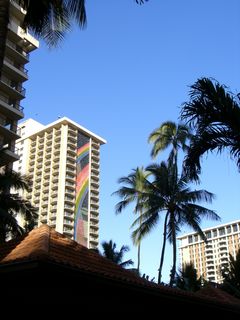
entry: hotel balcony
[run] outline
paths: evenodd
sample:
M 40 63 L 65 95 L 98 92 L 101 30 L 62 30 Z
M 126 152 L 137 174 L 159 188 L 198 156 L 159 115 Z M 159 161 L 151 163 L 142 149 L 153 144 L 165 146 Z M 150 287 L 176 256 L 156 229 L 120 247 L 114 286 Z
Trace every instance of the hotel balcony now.
M 70 188 L 65 188 L 65 193 L 66 195 L 70 195 L 70 197 L 75 198 L 75 188 L 71 188 L 71 185 Z
M 96 158 L 97 159 L 99 159 L 100 152 L 98 151 L 100 150 L 92 149 L 92 156 Z
M 91 175 L 97 178 L 99 177 L 99 169 L 97 169 L 93 166 L 91 166 Z
M 96 155 L 92 153 L 91 158 L 92 158 L 92 162 L 93 162 L 97 165 L 99 165 L 99 156 L 96 156 Z
M 17 1 L 11 0 L 10 3 L 10 14 L 14 15 L 16 17 L 21 21 L 23 20 L 25 15 L 26 15 L 26 10 L 25 10 L 20 6 L 15 2 Z
M 24 49 L 24 51 L 29 52 L 36 49 L 39 45 L 39 42 L 32 36 L 17 24 L 15 22 L 11 21 L 8 26 L 8 38 L 14 42 L 18 43 L 18 45 L 23 47 Z
M 98 201 L 94 201 L 92 198 L 90 201 L 91 209 L 92 207 L 94 211 L 94 208 L 97 209 L 99 208 L 99 205 Z
M 95 238 L 93 237 L 91 235 L 89 240 L 90 242 L 93 246 L 97 246 L 98 244 L 98 237 Z
M 73 205 L 72 205 L 65 203 L 64 205 L 64 209 L 65 211 L 69 211 L 69 212 L 73 213 L 74 211 L 75 206 Z
M 99 167 L 99 158 L 97 158 L 94 156 L 93 155 L 91 161 L 93 166 L 98 169 Z
M 99 220 L 98 214 L 94 215 L 96 214 L 93 214 L 93 211 L 91 211 L 90 216 L 90 220 L 95 221 L 93 222 L 98 222 Z
M 67 235 L 71 235 L 72 237 L 73 233 L 74 230 L 72 226 L 64 226 L 63 229 L 63 233 Z
M 99 186 L 99 182 L 96 181 L 91 179 L 91 188 L 97 188 L 98 190 Z
M 65 179 L 75 183 L 75 177 L 74 173 L 71 172 L 73 171 L 68 170 L 68 172 L 65 177 Z
M 91 221 L 90 226 L 90 228 L 94 229 L 95 234 L 99 229 L 99 226 L 97 222 L 95 222 Z
M 1 124 L 0 122 L 0 135 L 4 137 L 4 141 L 9 142 L 14 141 L 20 138 L 21 137 L 20 132 L 20 128 L 15 125 L 11 127 L 11 125 L 9 124 Z
M 77 131 L 74 129 L 69 127 L 68 130 L 68 135 L 76 139 Z
M 96 201 L 94 202 L 98 204 L 99 197 L 98 196 L 98 195 L 91 193 L 90 197 L 91 201 Z
M 94 141 L 92 141 L 92 147 L 96 149 L 99 149 L 100 144 Z
M 26 90 L 21 85 L 14 83 L 13 83 L 8 79 L 7 78 L 2 76 L 2 78 L 0 78 L 0 89 L 13 99 L 19 101 L 17 100 L 22 100 L 24 97 L 25 99 L 25 94 Z
M 74 221 L 72 219 L 64 218 L 63 224 L 66 226 L 69 226 L 74 227 Z
M 0 113 L 4 115 L 9 118 L 13 119 L 14 120 L 19 120 L 23 118 L 24 117 L 23 108 L 17 103 L 12 103 L 10 104 L 7 100 L 7 98 L 5 102 L 1 96 L 0 99 Z
M 67 182 L 66 180 L 65 185 L 67 188 L 66 187 L 66 192 L 68 192 L 71 190 L 73 193 L 73 190 L 75 195 L 75 190 L 76 186 L 75 183 L 68 181 Z M 67 190 L 68 188 L 69 190 L 69 191 Z
M 12 80 L 20 82 L 24 82 L 24 81 L 28 80 L 28 70 L 22 65 L 21 64 L 17 65 L 14 62 L 7 58 L 4 59 L 3 70 L 11 79 Z
M 71 203 L 72 205 L 75 200 L 75 197 L 73 196 L 65 196 L 64 199 L 65 204 L 67 204 L 67 203 L 71 205 Z
M 64 217 L 67 217 L 69 219 L 74 220 L 74 214 L 70 212 L 66 211 L 64 213 Z
M 40 220 L 40 221 L 42 224 L 46 224 L 47 222 L 47 217 L 42 217 Z
M 13 162 L 19 160 L 20 158 L 18 154 L 18 150 L 19 149 L 15 148 L 13 150 L 9 147 L 7 146 L 4 146 L 0 147 L 1 152 L 0 165 L 1 166 L 3 166 Z

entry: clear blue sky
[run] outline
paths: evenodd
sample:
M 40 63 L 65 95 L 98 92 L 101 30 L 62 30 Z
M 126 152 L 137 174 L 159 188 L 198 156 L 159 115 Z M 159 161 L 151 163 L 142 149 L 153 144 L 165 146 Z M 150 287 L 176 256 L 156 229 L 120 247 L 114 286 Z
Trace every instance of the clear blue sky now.
M 212 77 L 225 84 L 235 93 L 240 92 L 240 0 L 150 0 L 145 5 L 139 6 L 132 0 L 114 0 L 90 1 L 86 1 L 88 23 L 87 28 L 82 31 L 75 28 L 58 49 L 48 50 L 42 42 L 39 49 L 32 54 L 28 67 L 30 80 L 26 83 L 27 94 L 23 104 L 25 111 L 25 119 L 31 117 L 44 124 L 54 121 L 60 116 L 67 116 L 107 140 L 107 144 L 102 147 L 101 152 L 100 223 L 100 241 L 114 239 L 119 249 L 122 244 L 130 245 L 131 251 L 125 256 L 136 261 L 137 251 L 132 245 L 129 228 L 134 218 L 130 208 L 125 210 L 121 215 L 116 216 L 114 207 L 120 199 L 110 195 L 119 188 L 117 179 L 130 173 L 134 167 L 151 164 L 150 152 L 151 146 L 146 142 L 150 132 L 166 120 L 178 121 L 180 107 L 183 102 L 188 100 L 189 86 L 201 77 Z M 239 183 L 240 177 L 235 164 L 226 153 L 225 155 L 209 155 L 203 159 L 203 167 L 202 184 L 196 188 L 203 188 L 216 194 L 216 199 L 210 207 L 220 215 L 223 223 L 240 218 Z M 158 226 L 143 242 L 141 271 L 152 277 L 157 277 L 162 238 L 162 220 Z M 164 270 L 163 280 L 168 281 L 172 255 L 168 245 Z M 214 222 L 204 220 L 202 227 L 214 226 Z M 158 159 L 164 160 L 166 155 Z

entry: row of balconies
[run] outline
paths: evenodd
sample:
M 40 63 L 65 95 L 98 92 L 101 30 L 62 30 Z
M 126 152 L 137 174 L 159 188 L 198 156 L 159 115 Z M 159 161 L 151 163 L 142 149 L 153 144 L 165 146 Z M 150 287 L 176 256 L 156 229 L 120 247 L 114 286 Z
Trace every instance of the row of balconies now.
M 28 53 L 21 47 L 10 40 L 9 39 L 6 41 L 6 45 L 5 54 L 8 56 L 10 56 L 20 63 L 25 64 L 29 62 L 29 53 Z
M 99 150 L 100 146 L 100 144 L 98 142 L 94 141 L 92 141 L 92 148 L 98 150 Z
M 0 166 L 4 166 L 4 165 L 8 164 L 17 160 L 19 160 L 19 148 L 18 150 L 15 146 L 11 146 L 11 143 L 8 144 L 0 145 L 1 155 L 0 162 Z
M 68 136 L 75 138 L 77 137 L 77 131 L 71 127 L 68 127 Z
M 20 132 L 19 127 L 15 126 L 14 127 L 9 125 L 0 124 L 0 134 L 3 138 L 3 142 L 2 143 L 3 145 L 9 143 L 18 139 L 19 137 L 20 139 Z
M 24 65 L 16 63 L 15 61 L 7 57 L 5 57 L 3 63 L 3 72 L 12 80 L 19 82 L 23 82 L 27 80 L 28 78 L 28 71 L 24 66 Z
M 2 74 L 2 76 L 0 79 L 0 90 L 10 97 L 14 100 L 18 101 L 23 99 L 24 97 L 25 99 L 25 93 L 26 91 L 21 82 L 12 80 Z
M 0 98 L 0 113 L 10 119 L 17 120 L 22 119 L 24 115 L 23 112 L 23 107 L 15 100 L 9 100 L 11 99 L 1 95 Z

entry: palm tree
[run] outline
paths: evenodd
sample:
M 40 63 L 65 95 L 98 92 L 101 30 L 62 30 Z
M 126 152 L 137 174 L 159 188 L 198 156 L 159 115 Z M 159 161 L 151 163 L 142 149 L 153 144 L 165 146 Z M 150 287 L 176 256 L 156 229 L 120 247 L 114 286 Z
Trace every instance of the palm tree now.
M 15 2 L 25 9 L 27 10 L 22 27 L 25 29 L 29 28 L 36 36 L 43 39 L 51 46 L 55 46 L 59 40 L 63 39 L 65 34 L 70 28 L 73 21 L 78 23 L 80 27 L 84 27 L 86 25 L 86 21 L 85 0 L 69 0 L 65 1 L 61 0 L 57 1 L 53 0 L 37 0 L 39 1 L 31 0 L 15 0 Z M 6 42 L 9 18 L 10 0 L 0 0 L 0 73 L 2 68 Z
M 124 245 L 120 248 L 120 251 L 117 251 L 116 248 L 116 243 L 114 243 L 111 239 L 109 242 L 103 241 L 102 244 L 103 252 L 103 256 L 107 258 L 117 264 L 123 267 L 126 267 L 130 265 L 133 265 L 133 261 L 131 259 L 124 261 L 123 262 L 123 257 L 125 253 L 129 251 L 129 247 Z
M 223 283 L 222 288 L 232 294 L 235 295 L 240 298 L 240 249 L 239 249 L 236 254 L 236 258 L 234 260 L 234 257 L 230 254 L 229 260 L 229 264 L 222 271 L 222 275 L 224 280 Z
M 38 215 L 35 208 L 31 204 L 30 202 L 22 198 L 18 193 L 19 191 L 29 190 L 29 182 L 27 178 L 13 171 L 8 171 L 4 173 L 0 173 L 0 243 L 4 242 L 10 237 L 15 237 L 21 235 L 25 232 L 27 232 L 34 228 Z M 17 219 L 17 214 L 23 217 L 25 222 L 25 226 L 21 227 Z M 14 192 L 10 191 L 12 188 Z
M 146 179 L 149 174 L 143 167 L 140 168 L 138 167 L 132 171 L 128 176 L 122 177 L 117 182 L 125 185 L 120 188 L 115 192 L 113 194 L 118 196 L 123 199 L 123 200 L 116 204 L 116 214 L 120 213 L 129 205 L 135 202 L 137 203 L 134 209 L 134 213 L 139 213 L 140 218 L 139 222 L 141 225 L 141 218 L 142 210 L 138 210 L 138 207 L 141 201 L 141 194 L 144 190 L 145 184 Z M 141 244 L 141 239 L 137 239 L 139 240 L 133 244 L 136 244 L 138 248 L 138 253 L 137 266 L 138 274 L 140 271 L 140 266 Z
M 196 179 L 201 170 L 200 160 L 204 153 L 215 150 L 220 153 L 225 149 L 228 149 L 231 157 L 235 159 L 239 170 L 240 170 L 240 115 L 239 94 L 235 95 L 229 91 L 226 86 L 220 85 L 217 81 L 207 78 L 200 78 L 190 88 L 190 101 L 184 103 L 180 115 L 181 119 L 187 122 L 190 127 L 195 128 L 195 134 L 191 142 L 189 150 L 185 159 L 185 169 L 191 178 Z
M 177 124 L 171 121 L 166 121 L 161 124 L 159 128 L 155 129 L 149 136 L 148 141 L 149 143 L 153 143 L 153 147 L 151 153 L 152 158 L 156 158 L 158 154 L 166 149 L 171 146 L 172 148 L 168 160 L 175 164 L 177 163 L 178 151 L 180 147 L 183 151 L 187 151 L 188 147 L 187 143 L 191 138 L 191 134 L 188 126 L 181 124 Z
M 161 213 L 165 212 L 163 243 L 158 276 L 158 283 L 161 283 L 161 276 L 163 260 L 165 250 L 166 240 L 168 239 L 173 246 L 173 264 L 170 279 L 170 285 L 173 285 L 176 272 L 176 255 L 177 251 L 176 244 L 176 237 L 182 226 L 187 225 L 199 233 L 205 240 L 205 236 L 200 227 L 201 220 L 206 217 L 216 220 L 220 219 L 218 215 L 213 211 L 195 203 L 203 201 L 211 202 L 214 196 L 213 194 L 205 190 L 191 190 L 188 185 L 190 181 L 189 177 L 183 173 L 180 177 L 176 176 L 175 171 L 175 167 L 169 163 L 162 162 L 159 164 L 152 164 L 145 169 L 150 172 L 153 180 L 148 182 L 144 191 L 141 196 L 144 201 L 145 201 L 143 206 L 144 211 L 141 218 L 142 222 L 131 235 L 136 240 L 144 238 L 157 224 Z M 139 224 L 139 218 L 133 222 L 133 227 Z
M 197 271 L 194 267 L 193 262 L 192 264 L 191 262 L 184 265 L 183 268 L 177 276 L 176 282 L 176 286 L 181 289 L 186 291 L 190 291 L 194 292 L 199 290 L 201 287 L 201 276 L 199 279 L 197 276 Z

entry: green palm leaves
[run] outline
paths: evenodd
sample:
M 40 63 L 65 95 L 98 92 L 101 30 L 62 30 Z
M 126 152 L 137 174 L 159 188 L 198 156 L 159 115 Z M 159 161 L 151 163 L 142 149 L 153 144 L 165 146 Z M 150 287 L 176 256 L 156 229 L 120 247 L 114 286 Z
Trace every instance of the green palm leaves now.
M 15 0 L 18 4 L 27 10 L 27 13 L 25 17 L 23 26 L 26 28 L 30 28 L 37 36 L 43 38 L 49 46 L 55 46 L 59 41 L 64 39 L 65 35 L 72 27 L 73 23 L 77 23 L 81 29 L 87 25 L 87 18 L 86 11 L 85 0 L 50 0 L 46 1 L 42 0 Z M 145 0 L 135 0 L 137 4 L 143 4 Z
M 168 148 L 168 147 L 172 147 L 172 150 L 170 152 L 168 160 L 174 163 L 178 162 L 177 161 L 177 154 L 179 149 L 186 151 L 188 147 L 187 142 L 190 140 L 192 136 L 187 126 L 182 124 L 178 124 L 168 121 L 161 124 L 159 128 L 155 129 L 150 135 L 147 142 L 153 143 L 153 147 L 151 153 L 152 158 L 156 158 L 160 153 Z
M 176 274 L 177 242 L 177 236 L 184 224 L 201 234 L 204 240 L 204 235 L 200 227 L 200 224 L 203 218 L 208 218 L 218 220 L 219 216 L 215 212 L 200 205 L 201 201 L 210 202 L 215 198 L 213 194 L 205 190 L 191 190 L 190 186 L 191 182 L 190 178 L 184 170 L 179 176 L 178 169 L 178 154 L 179 150 L 188 151 L 188 143 L 191 141 L 192 135 L 188 126 L 181 124 L 178 125 L 171 121 L 167 121 L 162 124 L 149 135 L 149 142 L 154 143 L 151 154 L 154 159 L 163 151 L 170 148 L 170 153 L 167 162 L 154 163 L 144 168 L 134 170 L 130 175 L 120 178 L 118 182 L 124 184 L 119 190 L 114 193 L 122 199 L 116 206 L 116 213 L 120 213 L 131 203 L 135 202 L 134 212 L 139 214 L 132 224 L 131 228 L 135 228 L 132 234 L 132 239 L 135 244 L 139 244 L 144 237 L 151 233 L 151 232 L 162 218 L 164 222 L 163 240 L 158 273 L 158 283 L 161 283 L 162 271 L 164 261 L 165 249 L 167 240 L 172 244 L 173 252 L 173 263 L 170 278 L 170 285 L 174 284 Z
M 149 174 L 142 166 L 142 168 L 138 168 L 133 170 L 128 176 L 122 177 L 118 180 L 119 183 L 124 185 L 117 190 L 117 191 L 112 194 L 119 196 L 122 200 L 116 204 L 116 214 L 120 213 L 128 206 L 135 203 L 134 212 L 135 214 L 139 214 L 139 224 L 141 224 L 142 206 L 142 202 L 141 195 L 145 189 L 145 185 L 147 181 L 146 179 Z M 141 238 L 134 238 L 134 242 L 138 247 L 138 256 L 137 269 L 139 273 L 140 265 Z
M 173 247 L 173 265 L 170 283 L 170 285 L 173 285 L 176 272 L 176 239 L 177 235 L 181 230 L 181 226 L 186 225 L 200 233 L 204 239 L 204 235 L 201 230 L 200 225 L 202 218 L 208 218 L 218 220 L 219 216 L 213 211 L 199 205 L 198 202 L 206 201 L 211 202 L 213 198 L 213 194 L 204 190 L 196 190 L 192 191 L 188 186 L 190 181 L 188 177 L 183 173 L 180 177 L 176 176 L 174 167 L 169 163 L 162 162 L 159 164 L 154 164 L 147 167 L 146 170 L 151 174 L 151 182 L 149 181 L 146 185 L 146 189 L 141 195 L 144 211 L 141 217 L 141 224 L 132 234 L 133 238 L 140 239 L 150 233 L 156 226 L 161 217 L 165 217 L 163 241 L 163 246 L 160 263 L 158 281 L 160 284 L 161 280 L 161 274 L 165 250 L 166 240 L 169 240 Z M 133 224 L 134 227 L 139 223 L 139 218 Z
M 65 33 L 71 29 L 71 25 L 75 22 L 82 28 L 86 25 L 87 20 L 86 15 L 85 4 L 85 0 L 73 0 L 63 1 L 49 0 L 47 1 L 21 0 L 16 1 L 24 8 L 28 11 L 25 17 L 23 27 L 29 28 L 39 37 L 43 38 L 49 46 L 54 46 L 61 40 L 65 38 Z
M 236 161 L 237 165 L 240 171 L 240 113 L 239 96 L 231 93 L 225 86 L 221 85 L 216 81 L 207 78 L 203 78 L 196 81 L 190 88 L 190 101 L 183 104 L 181 115 L 181 119 L 186 121 L 191 127 L 195 129 L 195 134 L 191 142 L 189 150 L 185 160 L 185 169 L 192 179 L 197 180 L 198 175 L 201 171 L 200 159 L 204 153 L 215 150 L 221 153 L 225 149 L 229 150 L 230 154 Z
M 126 267 L 133 264 L 133 262 L 131 259 L 124 261 L 123 260 L 124 254 L 129 251 L 129 247 L 124 245 L 123 245 L 118 252 L 116 249 L 116 243 L 111 240 L 108 242 L 104 241 L 103 243 L 102 241 L 103 255 L 103 256 L 107 258 L 117 264 L 123 267 Z
M 0 174 L 0 242 L 5 242 L 7 238 L 11 237 L 15 237 L 24 233 L 31 230 L 35 226 L 38 215 L 35 208 L 31 204 L 30 202 L 22 198 L 19 194 L 19 192 L 29 189 L 29 183 L 28 179 L 24 176 L 22 176 L 18 173 L 12 171 Z M 25 224 L 22 228 L 17 219 L 17 215 L 24 217 Z

